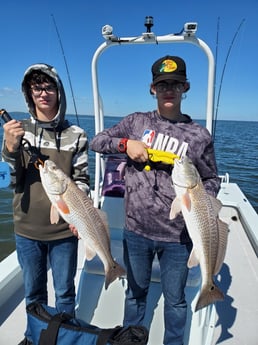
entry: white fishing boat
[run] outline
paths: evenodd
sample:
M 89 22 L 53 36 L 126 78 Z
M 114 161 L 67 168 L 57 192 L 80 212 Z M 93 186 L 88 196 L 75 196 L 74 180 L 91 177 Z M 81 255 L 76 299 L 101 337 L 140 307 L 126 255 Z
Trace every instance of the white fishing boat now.
M 184 345 L 213 345 L 217 344 L 248 345 L 258 345 L 257 329 L 258 309 L 258 266 L 257 262 L 258 248 L 258 216 L 254 209 L 237 184 L 230 182 L 229 176 L 225 172 L 218 197 L 223 205 L 220 217 L 229 224 L 229 237 L 225 261 L 217 278 L 218 283 L 225 294 L 225 300 L 212 305 L 195 312 L 195 305 L 198 297 L 201 281 L 200 271 L 198 267 L 190 270 L 186 290 L 186 294 L 189 307 Z M 77 309 L 77 317 L 100 327 L 107 328 L 122 324 L 123 316 L 124 293 L 126 285 L 126 278 L 118 279 L 105 291 L 103 265 L 96 256 L 92 261 L 84 263 L 84 250 L 83 245 L 80 241 L 78 268 L 76 279 L 78 304 Z M 104 41 L 97 49 L 92 60 L 92 81 L 94 102 L 95 128 L 96 133 L 102 130 L 104 126 L 102 102 L 99 94 L 98 63 L 99 56 L 106 50 L 114 46 L 154 44 L 172 44 L 176 43 L 193 44 L 202 50 L 207 57 L 208 63 L 207 108 L 206 126 L 212 133 L 214 101 L 214 86 L 215 66 L 213 54 L 208 45 L 196 35 L 197 23 L 186 23 L 181 33 L 157 36 L 150 30 L 151 26 L 147 26 L 147 31 L 139 36 L 119 38 L 113 35 L 112 27 L 105 25 L 102 30 Z M 99 207 L 107 212 L 110 229 L 112 254 L 117 261 L 123 265 L 122 251 L 122 234 L 124 222 L 123 189 L 123 180 L 117 168 L 117 164 L 123 164 L 123 159 L 119 160 L 113 157 L 106 158 L 96 153 L 95 168 L 95 188 L 92 192 L 95 207 Z M 0 344 L 7 345 L 16 345 L 23 337 L 26 322 L 23 290 L 22 275 L 14 252 L 0 263 Z M 158 261 L 154 263 L 152 281 L 148 297 L 148 306 L 145 321 L 146 326 L 150 328 L 148 345 L 161 345 L 163 336 L 163 299 L 160 286 Z M 51 275 L 49 273 L 50 293 L 49 305 L 54 305 Z

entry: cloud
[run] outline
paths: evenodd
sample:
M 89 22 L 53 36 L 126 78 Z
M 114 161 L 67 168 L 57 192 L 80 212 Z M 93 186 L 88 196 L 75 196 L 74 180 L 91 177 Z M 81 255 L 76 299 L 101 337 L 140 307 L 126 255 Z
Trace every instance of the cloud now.
M 0 88 L 0 97 L 2 97 L 15 96 L 20 94 L 20 90 L 19 92 L 18 90 L 7 87 L 2 87 L 4 88 Z

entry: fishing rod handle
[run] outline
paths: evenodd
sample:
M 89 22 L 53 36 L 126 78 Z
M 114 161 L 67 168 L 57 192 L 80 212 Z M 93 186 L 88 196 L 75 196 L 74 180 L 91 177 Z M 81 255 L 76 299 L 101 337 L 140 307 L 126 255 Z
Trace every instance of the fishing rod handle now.
M 8 112 L 4 109 L 1 109 L 0 111 L 0 115 L 4 122 L 6 123 L 12 120 L 12 118 Z

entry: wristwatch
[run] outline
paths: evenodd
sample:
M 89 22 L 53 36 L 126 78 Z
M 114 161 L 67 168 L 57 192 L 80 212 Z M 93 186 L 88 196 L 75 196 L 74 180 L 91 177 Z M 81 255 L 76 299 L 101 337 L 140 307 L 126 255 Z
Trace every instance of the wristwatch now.
M 126 153 L 127 149 L 127 144 L 128 140 L 127 138 L 123 138 L 119 141 L 118 146 L 118 148 L 119 152 L 124 153 Z

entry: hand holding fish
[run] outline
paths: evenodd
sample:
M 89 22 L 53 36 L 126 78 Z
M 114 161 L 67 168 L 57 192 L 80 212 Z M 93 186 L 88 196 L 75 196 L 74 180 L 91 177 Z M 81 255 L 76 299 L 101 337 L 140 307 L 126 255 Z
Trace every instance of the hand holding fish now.
M 74 225 L 70 224 L 69 223 L 69 228 L 75 237 L 76 236 L 79 240 L 80 238 L 80 237 L 76 227 Z

